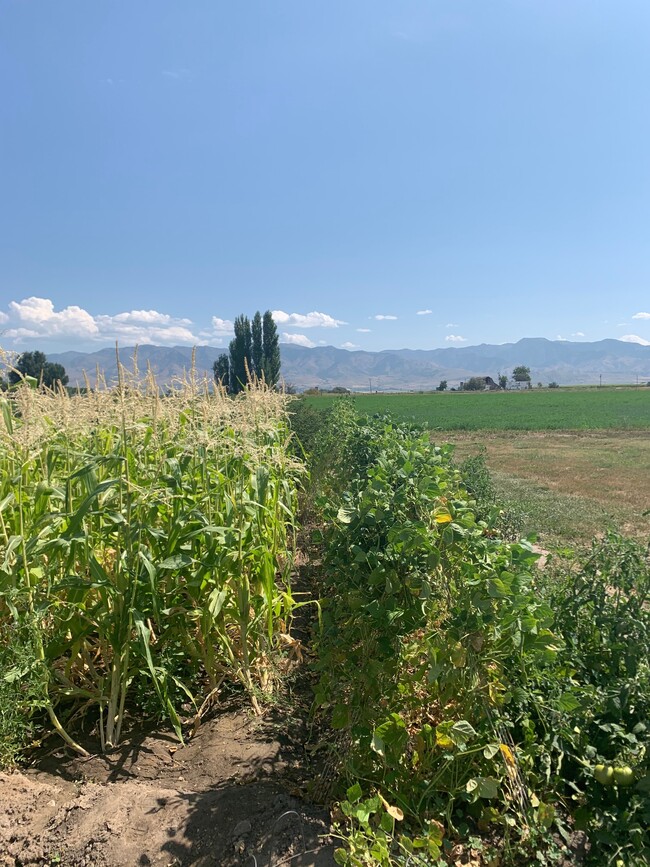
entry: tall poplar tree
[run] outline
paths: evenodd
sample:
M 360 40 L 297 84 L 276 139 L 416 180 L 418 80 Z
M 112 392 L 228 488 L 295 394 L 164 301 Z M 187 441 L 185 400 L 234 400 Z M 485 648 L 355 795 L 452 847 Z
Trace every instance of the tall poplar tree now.
M 271 311 L 267 310 L 263 317 L 263 368 L 265 380 L 269 386 L 274 387 L 279 382 L 281 363 L 279 341 L 277 330 Z
M 263 373 L 264 354 L 263 343 L 263 327 L 261 313 L 257 311 L 252 320 L 252 369 L 257 377 L 261 377 Z
M 246 387 L 248 380 L 247 366 L 250 370 L 252 341 L 250 323 L 248 317 L 241 315 L 235 318 L 234 327 L 234 337 L 229 346 L 230 360 L 231 389 L 236 395 Z
M 230 342 L 228 355 L 223 354 L 212 364 L 215 380 L 225 386 L 230 393 L 237 394 L 247 386 L 249 374 L 264 378 L 268 386 L 275 387 L 279 380 L 281 363 L 278 332 L 271 311 L 266 311 L 263 318 L 258 310 L 251 321 L 243 314 L 236 318 L 234 324 L 234 337 Z

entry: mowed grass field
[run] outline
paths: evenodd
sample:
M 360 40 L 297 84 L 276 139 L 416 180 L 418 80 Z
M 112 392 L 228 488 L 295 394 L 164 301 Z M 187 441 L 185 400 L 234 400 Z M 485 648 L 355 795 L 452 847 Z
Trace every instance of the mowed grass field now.
M 650 430 L 650 387 L 613 387 L 576 389 L 539 389 L 499 392 L 449 392 L 426 394 L 356 394 L 353 398 L 360 414 L 389 413 L 397 419 L 411 419 L 426 425 L 433 430 L 527 430 L 531 431 L 552 430 L 601 430 L 605 429 Z M 325 408 L 336 397 L 328 395 L 307 397 L 308 401 L 316 408 Z
M 523 533 L 538 533 L 541 543 L 549 547 L 585 545 L 608 527 L 642 539 L 650 539 L 650 488 L 650 387 L 635 388 L 567 389 L 498 393 L 470 393 L 357 395 L 353 398 L 360 414 L 388 411 L 397 418 L 414 419 L 429 426 L 434 440 L 454 443 L 458 461 L 483 451 L 500 497 L 523 515 Z M 307 398 L 314 407 L 326 407 L 332 397 Z
M 523 533 L 540 533 L 542 542 L 551 547 L 565 545 L 585 545 L 608 528 L 645 540 L 650 540 L 650 516 L 646 513 L 650 508 L 650 432 L 614 431 L 470 432 L 451 431 L 431 434 L 434 438 L 454 442 L 458 462 L 482 451 L 500 497 L 517 508 L 523 514 Z

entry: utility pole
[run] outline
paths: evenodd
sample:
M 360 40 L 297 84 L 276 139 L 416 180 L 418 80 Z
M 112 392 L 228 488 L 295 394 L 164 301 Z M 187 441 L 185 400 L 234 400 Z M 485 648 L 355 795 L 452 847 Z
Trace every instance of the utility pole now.
M 372 394 L 372 380 L 370 376 L 369 379 L 369 393 Z
M 602 388 L 602 374 L 600 374 L 600 378 L 599 376 L 600 382 L 599 387 Z

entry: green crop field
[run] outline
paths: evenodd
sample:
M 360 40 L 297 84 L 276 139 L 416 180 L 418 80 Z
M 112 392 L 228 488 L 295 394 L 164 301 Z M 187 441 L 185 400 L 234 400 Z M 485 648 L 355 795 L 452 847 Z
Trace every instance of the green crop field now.
M 353 397 L 359 414 L 389 413 L 397 419 L 411 419 L 437 430 L 549 430 L 650 429 L 650 388 L 611 388 L 536 390 L 516 392 L 487 392 L 408 394 L 360 394 Z M 308 396 L 309 403 L 316 408 L 326 408 L 335 399 L 333 395 Z

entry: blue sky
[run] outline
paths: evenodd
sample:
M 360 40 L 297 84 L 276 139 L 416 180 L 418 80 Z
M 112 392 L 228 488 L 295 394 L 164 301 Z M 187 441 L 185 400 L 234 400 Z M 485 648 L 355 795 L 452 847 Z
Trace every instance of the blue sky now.
M 514 341 L 525 336 L 591 340 L 612 337 L 650 341 L 650 111 L 650 3 L 646 0 L 250 0 L 240 3 L 211 0 L 0 0 L 0 166 L 0 344 L 6 348 L 58 350 L 140 342 L 226 344 L 235 315 L 272 308 L 287 341 L 371 349 L 416 348 Z

